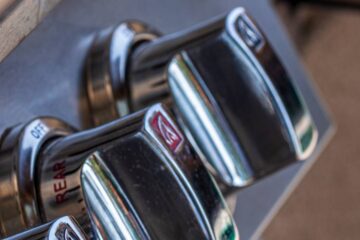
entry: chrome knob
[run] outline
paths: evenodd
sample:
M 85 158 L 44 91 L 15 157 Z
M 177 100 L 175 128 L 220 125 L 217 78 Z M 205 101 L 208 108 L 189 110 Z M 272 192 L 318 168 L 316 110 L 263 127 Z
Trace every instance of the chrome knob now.
M 171 107 L 180 125 L 208 167 L 218 180 L 229 187 L 243 187 L 296 161 L 306 159 L 313 151 L 317 143 L 317 130 L 301 93 L 294 84 L 263 33 L 243 8 L 236 8 L 226 15 L 181 32 L 163 36 L 148 26 L 138 22 L 126 22 L 111 31 L 101 34 L 95 40 L 86 65 L 88 94 L 95 124 L 101 124 L 160 101 Z
M 58 120 L 49 118 L 36 119 L 27 124 L 9 129 L 1 142 L 0 149 L 2 163 L 10 169 L 25 169 L 25 175 L 17 171 L 10 172 L 0 177 L 0 189 L 14 188 L 10 195 L 0 194 L 6 204 L 0 206 L 1 236 L 6 236 L 66 215 L 73 215 L 84 231 L 91 237 L 102 239 L 238 239 L 238 234 L 233 219 L 215 182 L 167 111 L 159 104 L 90 130 L 74 133 L 72 128 Z M 24 197 L 17 190 L 17 182 L 21 182 L 26 175 L 29 189 Z M 23 211 L 13 210 L 9 211 L 9 206 L 24 206 Z M 10 221 L 19 224 L 11 226 Z

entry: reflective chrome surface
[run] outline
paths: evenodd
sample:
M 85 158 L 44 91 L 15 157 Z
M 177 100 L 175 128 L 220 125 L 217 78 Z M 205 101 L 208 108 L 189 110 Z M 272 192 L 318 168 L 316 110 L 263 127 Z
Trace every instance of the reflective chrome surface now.
M 98 237 L 104 239 L 108 238 L 135 239 L 239 239 L 238 232 L 231 215 L 215 183 L 201 161 L 193 151 L 181 132 L 168 114 L 161 106 L 157 105 L 152 107 L 146 112 L 141 129 L 117 139 L 112 144 L 98 150 L 90 155 L 82 169 L 82 187 L 92 223 Z
M 8 208 L 12 203 L 23 207 L 29 202 L 35 206 L 34 211 L 37 215 L 33 217 L 34 225 L 51 221 L 65 215 L 71 215 L 79 222 L 81 227 L 91 238 L 112 239 L 238 239 L 237 229 L 230 213 L 216 184 L 167 111 L 159 104 L 104 125 L 87 131 L 70 134 L 72 129 L 59 120 L 48 118 L 40 118 L 17 128 L 10 129 L 1 146 L 5 153 L 9 149 L 24 157 L 18 169 L 28 166 L 24 163 L 32 163 L 30 187 L 34 190 L 33 195 L 28 195 L 28 199 L 23 199 L 18 191 L 11 196 L 14 200 L 1 208 L 2 218 L 1 225 L 7 227 L 4 235 L 31 227 L 29 224 L 11 228 L 9 223 L 26 219 L 27 215 L 19 211 L 12 212 L 13 218 L 8 217 Z M 24 176 L 17 172 L 10 175 L 1 175 L 3 184 L 13 181 L 19 183 Z M 37 146 L 30 156 L 27 150 L 30 141 L 30 146 Z M 22 137 L 29 133 L 32 137 L 28 142 L 24 142 Z M 61 234 L 70 234 L 63 225 Z M 3 159 L 16 160 L 16 154 Z
M 77 133 L 58 139 L 50 144 L 43 148 L 38 160 L 42 163 L 38 167 L 39 180 L 38 185 L 39 191 L 38 204 L 40 208 L 41 215 L 44 221 L 50 221 L 65 214 L 74 216 L 87 233 L 91 232 L 86 203 L 82 191 L 80 174 L 82 166 L 89 155 L 97 149 L 103 148 L 107 146 L 111 146 L 116 139 L 120 138 L 124 135 L 131 133 L 141 126 L 143 112 L 138 112 L 103 126 L 93 129 Z
M 234 9 L 228 14 L 186 30 L 139 43 L 131 51 L 128 67 L 124 69 L 125 83 L 120 91 L 128 93 L 126 104 L 131 112 L 161 101 L 171 107 L 184 131 L 206 164 L 218 180 L 227 187 L 229 192 L 234 187 L 243 187 L 296 161 L 306 159 L 315 149 L 318 135 L 316 127 L 300 93 L 289 76 L 262 32 L 242 7 Z M 100 82 L 105 73 L 95 71 Z M 117 75 L 106 72 L 116 80 Z M 95 66 L 101 66 L 103 62 L 96 62 Z M 110 50 L 107 48 L 102 48 L 102 53 Z M 124 82 L 123 77 L 117 82 Z M 87 69 L 94 66 L 88 64 Z M 113 41 L 118 41 L 114 36 Z
M 206 1 L 206 10 L 203 1 L 186 0 L 166 2 L 162 0 L 148 1 L 143 0 L 135 1 L 118 1 L 90 1 L 61 1 L 65 3 L 53 11 L 36 30 L 32 32 L 31 37 L 26 38 L 0 66 L 2 86 L 0 89 L 3 102 L 0 133 L 5 127 L 21 121 L 25 121 L 33 116 L 46 114 L 60 117 L 75 126 L 82 128 L 88 128 L 90 119 L 84 93 L 86 89 L 82 83 L 84 60 L 90 47 L 95 31 L 106 28 L 123 20 L 140 18 L 148 23 L 152 24 L 167 33 L 182 29 L 183 27 L 196 25 L 199 19 L 206 19 L 243 4 L 259 23 L 281 57 L 289 72 L 304 94 L 318 128 L 321 148 L 325 146 L 332 132 L 331 123 L 323 104 L 312 85 L 311 80 L 306 74 L 289 40 L 283 30 L 275 11 L 271 7 L 268 1 L 231 0 L 227 1 L 210 0 Z M 244 239 L 257 238 L 284 198 L 314 162 L 321 150 L 317 147 L 316 154 L 312 154 L 309 162 L 296 164 L 240 192 L 235 217 L 238 222 L 238 226 Z M 253 199 L 257 199 L 255 209 Z M 143 4 L 147 7 L 137 7 Z
M 7 238 L 5 239 L 9 240 L 67 240 L 84 240 L 88 239 L 83 232 L 76 221 L 76 220 L 71 217 L 66 216 L 58 219 L 52 222 L 27 230 L 23 232 Z
M 172 92 L 173 100 L 184 122 L 182 125 L 190 134 L 199 151 L 203 153 L 205 159 L 209 159 L 209 167 L 214 174 L 228 184 L 232 186 L 242 186 L 249 185 L 253 180 L 253 174 L 245 159 L 244 153 L 237 146 L 228 127 L 222 127 L 221 123 L 224 122 L 218 110 L 202 88 L 198 83 L 193 71 L 188 66 L 184 59 L 187 55 L 184 53 L 171 61 L 168 69 L 169 85 Z
M 87 78 L 87 92 L 88 98 L 91 103 L 90 106 L 95 126 L 113 120 L 130 112 L 128 104 L 129 93 L 126 89 L 126 76 L 129 63 L 129 56 L 133 47 L 144 41 L 149 41 L 155 38 L 158 34 L 143 23 L 135 21 L 131 21 L 120 24 L 119 27 L 107 29 L 97 35 L 92 46 L 87 63 L 86 74 Z
M 110 171 L 97 153 L 94 153 L 86 160 L 82 168 L 81 177 L 81 182 L 82 190 L 93 226 L 97 238 L 102 239 L 149 239 L 146 233 L 142 232 L 141 227 L 137 225 L 135 220 L 122 200 L 123 198 L 127 198 L 125 194 Z
M 157 107 L 153 113 L 148 112 L 146 117 L 145 128 L 146 132 L 157 142 L 158 146 L 166 157 L 167 163 L 171 165 L 182 183 L 189 193 L 195 206 L 199 212 L 200 217 L 205 224 L 209 235 L 206 239 L 239 239 L 238 230 L 230 212 L 216 183 L 204 166 L 202 162 L 180 130 L 169 115 L 164 109 Z M 185 239 L 198 239 L 197 237 L 192 235 L 184 235 Z M 180 198 L 174 203 L 179 204 Z M 177 235 L 181 240 L 184 237 Z
M 1 191 L 0 198 L 0 236 L 3 237 L 37 225 L 41 223 L 39 211 L 37 207 L 36 178 L 36 170 L 38 163 L 38 156 L 43 145 L 54 139 L 69 134 L 73 131 L 71 127 L 56 119 L 43 117 L 33 120 L 26 124 L 7 129 L 2 136 L 0 148 L 0 187 Z
M 282 118 L 287 130 L 289 134 L 299 160 L 305 160 L 314 151 L 318 138 L 318 133 L 308 109 L 301 95 L 291 81 L 286 71 L 273 51 L 264 36 L 254 24 L 252 20 L 247 16 L 244 9 L 235 9 L 228 17 L 227 23 L 229 33 L 245 54 L 259 73 L 266 84 L 267 89 L 270 93 L 271 99 L 279 112 L 279 116 Z

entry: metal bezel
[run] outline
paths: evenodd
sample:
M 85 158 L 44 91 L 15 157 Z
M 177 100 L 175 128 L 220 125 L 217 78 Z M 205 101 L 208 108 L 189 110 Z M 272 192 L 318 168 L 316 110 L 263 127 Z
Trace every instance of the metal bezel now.
M 129 93 L 127 87 L 127 79 L 129 64 L 129 57 L 134 47 L 143 42 L 150 41 L 158 37 L 160 34 L 142 22 L 136 21 L 128 21 L 122 23 L 113 29 L 109 29 L 99 33 L 95 38 L 86 63 L 86 70 L 87 92 L 89 102 L 95 126 L 100 125 L 128 114 L 131 112 L 129 104 Z
M 12 129 L 8 130 L 10 133 L 4 137 L 0 147 L 0 152 L 7 151 L 11 152 L 4 161 L 11 169 L 8 176 L 2 176 L 9 179 L 4 180 L 0 184 L 13 190 L 11 193 L 13 197 L 5 207 L 9 205 L 17 206 L 17 209 L 0 209 L 0 217 L 1 225 L 4 223 L 2 214 L 1 212 L 16 211 L 20 211 L 13 215 L 18 220 L 18 225 L 12 222 L 13 226 L 22 227 L 22 229 L 9 229 L 4 226 L 5 235 L 15 233 L 11 231 L 20 231 L 30 227 L 34 227 L 42 222 L 38 207 L 36 183 L 37 177 L 38 156 L 44 144 L 48 143 L 49 140 L 59 137 L 67 135 L 73 132 L 73 128 L 62 121 L 55 118 L 47 117 L 41 117 L 33 120 L 17 129 L 17 134 L 11 134 Z

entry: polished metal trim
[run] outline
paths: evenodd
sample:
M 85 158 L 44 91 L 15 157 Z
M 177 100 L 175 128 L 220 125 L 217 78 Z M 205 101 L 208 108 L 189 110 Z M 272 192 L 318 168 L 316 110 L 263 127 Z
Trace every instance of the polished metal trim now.
M 149 41 L 157 37 L 158 33 L 143 23 L 136 21 L 128 21 L 122 23 L 114 29 L 108 29 L 98 33 L 95 38 L 85 66 L 87 85 L 87 93 L 94 124 L 100 125 L 125 115 L 131 112 L 128 98 L 130 94 L 127 89 L 127 83 L 126 79 L 128 74 L 130 51 L 138 44 L 145 41 Z

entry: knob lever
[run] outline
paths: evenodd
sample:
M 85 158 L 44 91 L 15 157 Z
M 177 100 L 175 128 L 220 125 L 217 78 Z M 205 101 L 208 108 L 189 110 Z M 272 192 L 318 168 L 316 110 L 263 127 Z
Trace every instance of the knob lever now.
M 88 89 L 95 122 L 99 124 L 159 102 L 165 103 L 173 110 L 180 125 L 206 164 L 219 181 L 230 187 L 244 187 L 294 162 L 308 158 L 317 145 L 317 129 L 301 93 L 292 80 L 263 33 L 243 8 L 236 8 L 226 15 L 184 31 L 163 36 L 159 36 L 158 32 L 147 26 L 139 23 L 144 31 L 137 32 L 130 28 L 134 23 L 123 23 L 102 42 L 98 37 L 88 58 L 87 73 Z M 119 54 L 115 46 L 124 42 L 125 37 L 120 37 L 119 29 L 128 29 L 126 36 L 132 33 L 137 42 L 133 45 L 134 40 L 128 42 L 129 50 L 127 55 Z M 97 98 L 96 89 L 106 89 L 110 100 L 103 104 Z M 103 112 L 111 106 L 112 111 Z M 126 70 L 119 67 L 126 64 Z M 100 52 L 109 54 L 97 54 Z
M 193 151 L 182 133 L 165 110 L 158 105 L 148 110 L 144 118 L 143 126 L 136 132 L 123 137 L 113 144 L 95 151 L 86 160 L 81 171 L 81 182 L 82 190 L 92 224 L 98 237 L 102 239 L 112 238 L 123 239 L 238 239 L 237 228 L 233 221 L 230 213 L 215 183 L 198 157 Z
M 3 203 L 0 207 L 1 236 L 4 237 L 53 220 L 65 215 L 72 215 L 80 223 L 83 230 L 90 236 L 94 235 L 102 239 L 238 239 L 237 229 L 230 212 L 216 183 L 167 110 L 160 103 L 96 128 L 79 132 L 58 119 L 41 117 L 24 124 L 8 129 L 0 142 L 0 152 L 3 170 L 13 171 L 0 171 L 0 189 L 12 189 L 0 195 Z

